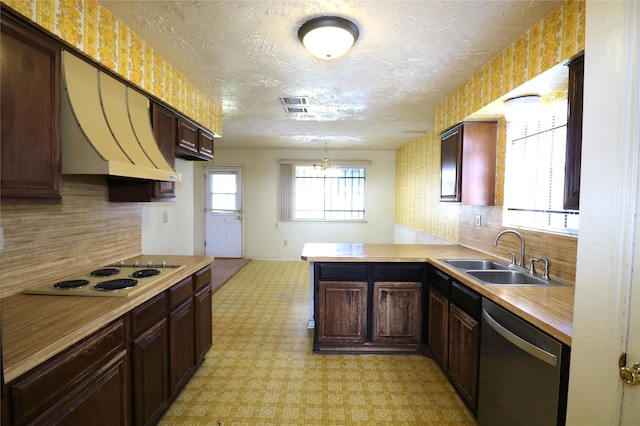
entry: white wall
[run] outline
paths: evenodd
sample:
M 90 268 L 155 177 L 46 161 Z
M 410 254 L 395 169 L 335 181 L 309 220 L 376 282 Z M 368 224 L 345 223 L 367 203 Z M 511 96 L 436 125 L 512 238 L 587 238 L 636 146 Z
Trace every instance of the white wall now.
M 393 243 L 398 244 L 452 244 L 452 242 L 445 240 L 424 232 L 396 223 L 394 226 L 394 236 Z
M 279 195 L 280 181 L 278 159 L 307 159 L 319 161 L 325 153 L 319 150 L 216 150 L 213 164 L 196 164 L 195 176 L 204 175 L 204 167 L 209 166 L 244 166 L 244 205 L 243 222 L 244 244 L 243 256 L 247 258 L 267 260 L 299 260 L 303 245 L 307 242 L 393 243 L 394 204 L 395 196 L 395 151 L 330 151 L 329 156 L 333 163 L 339 164 L 340 160 L 371 160 L 372 164 L 366 167 L 366 188 L 365 223 L 279 222 L 280 199 Z M 204 234 L 204 219 L 200 220 L 196 218 L 196 235 Z M 204 211 L 204 201 L 196 199 L 196 212 Z
M 194 163 L 180 159 L 176 159 L 175 169 L 182 174 L 182 181 L 176 184 L 176 202 L 155 202 L 142 204 L 142 253 L 147 254 L 190 255 L 194 254 L 194 247 Z M 166 215 L 166 223 L 164 220 Z

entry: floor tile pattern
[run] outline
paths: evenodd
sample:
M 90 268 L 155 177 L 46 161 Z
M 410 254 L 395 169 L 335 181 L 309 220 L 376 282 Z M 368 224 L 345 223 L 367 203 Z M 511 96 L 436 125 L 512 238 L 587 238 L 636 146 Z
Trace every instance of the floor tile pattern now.
M 301 261 L 257 261 L 253 260 L 225 284 L 213 297 L 213 346 L 205 361 L 161 420 L 159 425 L 219 425 L 223 426 L 268 425 L 288 426 L 329 425 L 476 425 L 475 421 L 450 385 L 442 372 L 432 360 L 418 355 L 312 354 L 312 330 L 307 329 L 309 295 L 309 264 Z

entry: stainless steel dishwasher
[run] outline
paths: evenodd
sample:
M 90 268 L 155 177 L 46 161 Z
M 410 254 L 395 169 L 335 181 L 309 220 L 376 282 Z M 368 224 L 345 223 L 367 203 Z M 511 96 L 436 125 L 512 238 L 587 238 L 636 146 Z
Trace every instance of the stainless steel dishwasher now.
M 480 353 L 478 423 L 482 426 L 513 425 L 527 426 L 565 425 L 568 376 L 569 347 L 565 345 L 491 301 L 483 298 L 482 307 Z

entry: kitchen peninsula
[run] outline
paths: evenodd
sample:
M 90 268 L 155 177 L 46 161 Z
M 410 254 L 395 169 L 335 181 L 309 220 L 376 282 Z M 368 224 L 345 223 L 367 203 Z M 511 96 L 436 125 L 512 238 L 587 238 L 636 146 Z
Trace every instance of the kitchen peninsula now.
M 513 395 L 529 395 L 536 389 L 545 389 L 534 399 L 519 397 L 518 410 L 528 410 L 536 406 L 548 406 L 543 418 L 556 418 L 563 424 L 566 401 L 572 326 L 574 286 L 552 279 L 548 280 L 509 265 L 484 253 L 456 245 L 343 244 L 309 243 L 304 246 L 301 258 L 310 262 L 310 325 L 314 330 L 314 353 L 413 353 L 428 355 L 440 366 L 458 393 L 482 424 L 493 424 L 486 420 L 490 412 L 495 417 L 494 403 L 498 399 L 493 383 L 511 374 L 509 369 L 496 373 L 495 361 L 516 370 L 520 369 L 537 384 L 515 389 Z M 492 285 L 475 278 L 478 272 L 491 273 L 495 280 Z M 461 268 L 462 264 L 474 266 Z
M 301 254 L 301 259 L 311 263 L 310 290 L 310 328 L 317 324 L 314 309 L 314 296 L 317 277 L 314 277 L 314 264 L 323 263 L 357 264 L 376 263 L 422 263 L 429 264 L 444 272 L 470 289 L 489 299 L 567 345 L 571 346 L 574 286 L 487 286 L 471 278 L 439 259 L 486 259 L 494 257 L 459 245 L 370 244 L 306 243 Z

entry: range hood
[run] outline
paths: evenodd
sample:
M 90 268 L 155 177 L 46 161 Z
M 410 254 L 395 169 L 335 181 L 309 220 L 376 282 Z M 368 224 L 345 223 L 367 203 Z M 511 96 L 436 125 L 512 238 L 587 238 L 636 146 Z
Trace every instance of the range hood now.
M 63 52 L 62 61 L 62 87 L 64 92 L 61 107 L 62 174 L 81 174 L 104 175 L 162 181 L 179 182 L 182 178 L 169 164 L 157 146 L 151 127 L 148 98 L 134 89 L 124 84 L 68 52 Z

